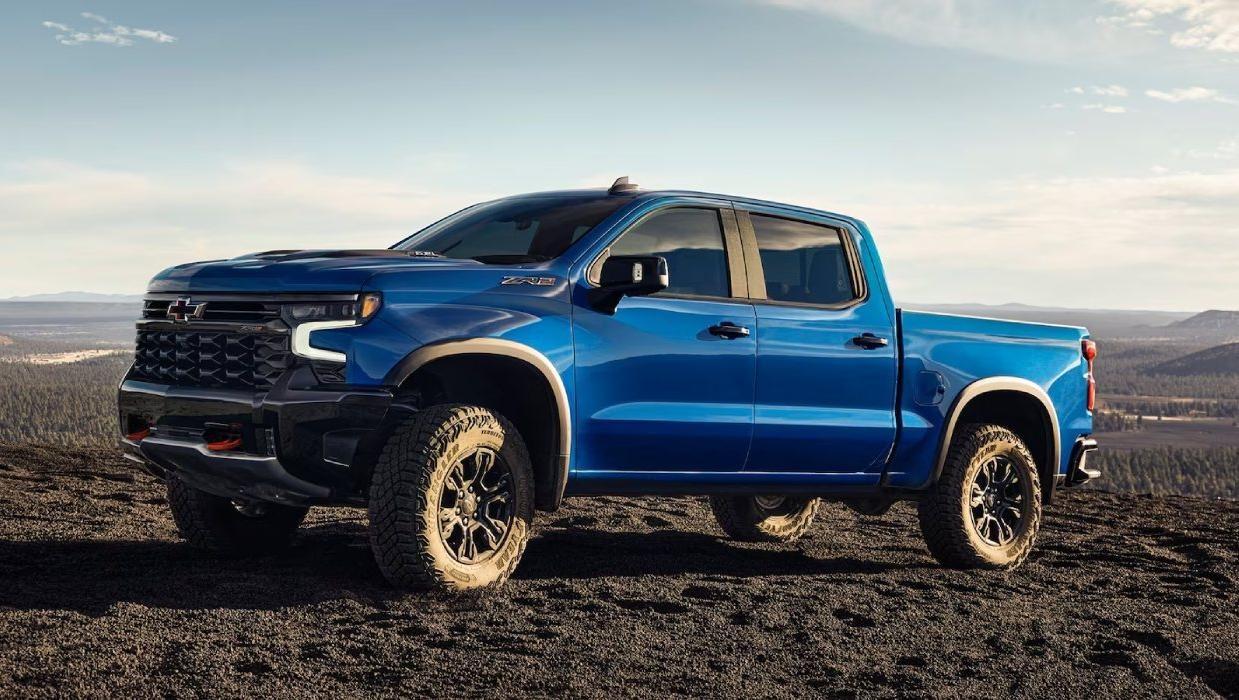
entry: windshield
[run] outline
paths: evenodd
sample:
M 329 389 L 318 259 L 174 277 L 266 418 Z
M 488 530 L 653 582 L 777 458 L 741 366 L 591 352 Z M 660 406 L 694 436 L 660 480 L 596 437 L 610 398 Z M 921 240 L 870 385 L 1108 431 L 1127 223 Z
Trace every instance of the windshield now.
M 632 200 L 624 197 L 601 195 L 596 197 L 558 196 L 512 198 L 477 205 L 461 211 L 425 229 L 396 245 L 395 249 L 433 252 L 450 258 L 469 259 L 496 264 L 545 261 L 557 257 L 610 214 Z

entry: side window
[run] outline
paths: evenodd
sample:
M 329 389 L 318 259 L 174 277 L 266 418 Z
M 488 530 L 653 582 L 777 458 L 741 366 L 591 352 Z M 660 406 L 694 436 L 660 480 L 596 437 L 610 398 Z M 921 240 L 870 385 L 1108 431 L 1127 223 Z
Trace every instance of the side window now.
M 609 249 L 609 255 L 657 255 L 667 259 L 670 285 L 664 293 L 716 297 L 726 297 L 730 295 L 727 261 L 721 224 L 718 212 L 712 209 L 683 208 L 666 210 L 646 219 L 624 233 Z
M 751 218 L 765 278 L 767 296 L 770 300 L 825 305 L 833 305 L 848 302 L 855 298 L 855 289 L 840 231 L 833 228 L 775 217 L 752 214 Z

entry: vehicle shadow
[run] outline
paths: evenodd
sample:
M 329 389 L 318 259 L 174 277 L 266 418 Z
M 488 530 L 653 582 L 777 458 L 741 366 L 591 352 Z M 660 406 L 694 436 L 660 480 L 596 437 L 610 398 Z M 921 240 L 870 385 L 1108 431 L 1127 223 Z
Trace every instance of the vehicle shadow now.
M 667 530 L 652 532 L 611 532 L 573 528 L 542 533 L 530 542 L 521 564 L 514 576 L 518 579 L 580 579 L 604 577 L 711 575 L 744 577 L 757 576 L 816 576 L 881 573 L 908 568 L 906 564 L 845 558 L 820 558 L 807 554 L 791 545 L 752 545 L 733 542 L 708 534 Z
M 372 560 L 363 528 L 355 523 L 334 523 L 304 528 L 292 547 L 276 555 L 235 557 L 194 550 L 182 542 L 165 540 L 88 540 L 0 541 L 0 608 L 73 610 L 98 617 L 120 602 L 175 609 L 273 609 L 348 597 L 382 598 L 393 593 L 384 583 Z
M 307 526 L 288 551 L 264 557 L 230 557 L 194 550 L 182 543 L 164 540 L 71 540 L 25 541 L 0 540 L 0 609 L 60 609 L 101 617 L 119 602 L 185 610 L 226 609 L 268 610 L 346 598 L 383 602 L 406 596 L 385 583 L 371 556 L 364 527 L 355 521 Z M 708 575 L 747 576 L 815 576 L 882 574 L 907 565 L 847 558 L 816 558 L 791 548 L 766 548 L 734 544 L 707 534 L 674 531 L 618 532 L 572 528 L 547 530 L 534 537 L 515 576 L 517 581 L 573 580 L 610 577 Z

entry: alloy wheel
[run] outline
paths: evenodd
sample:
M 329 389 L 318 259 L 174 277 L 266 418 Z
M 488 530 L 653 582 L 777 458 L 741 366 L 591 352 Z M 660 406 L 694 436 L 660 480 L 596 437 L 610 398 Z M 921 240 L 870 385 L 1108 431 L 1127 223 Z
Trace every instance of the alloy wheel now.
M 993 546 L 1006 546 L 1016 539 L 1023 527 L 1029 495 L 1027 484 L 1022 480 L 1014 463 L 1006 456 L 998 455 L 988 459 L 976 472 L 970 485 L 969 496 L 969 512 L 973 528 L 979 537 L 986 543 Z
M 440 537 L 451 556 L 463 564 L 476 564 L 490 558 L 501 546 L 512 525 L 514 517 L 513 498 L 513 480 L 510 468 L 493 450 L 483 447 L 463 457 L 452 466 L 445 480 L 439 502 L 438 520 Z

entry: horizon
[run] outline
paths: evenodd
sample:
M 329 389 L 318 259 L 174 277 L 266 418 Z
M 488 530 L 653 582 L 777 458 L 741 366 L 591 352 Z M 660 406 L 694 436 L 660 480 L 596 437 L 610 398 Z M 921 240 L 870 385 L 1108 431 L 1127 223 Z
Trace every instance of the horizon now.
M 69 280 L 100 293 L 130 293 L 167 266 L 267 249 L 384 247 L 466 204 L 520 191 L 605 185 L 624 173 L 645 187 L 727 192 L 844 213 L 870 223 L 895 296 L 922 304 L 1016 303 L 1055 308 L 1169 311 L 1239 308 L 1239 14 L 1222 5 L 1198 8 L 1152 0 L 1096 0 L 1013 5 L 995 0 L 832 2 L 825 0 L 638 0 L 623 4 L 532 0 L 518 6 L 490 0 L 463 9 L 451 3 L 358 2 L 261 6 L 227 0 L 209 6 L 54 0 L 0 9 L 6 56 L 0 75 L 12 107 L 0 112 L 0 128 L 10 137 L 0 154 L 0 297 L 55 293 Z

